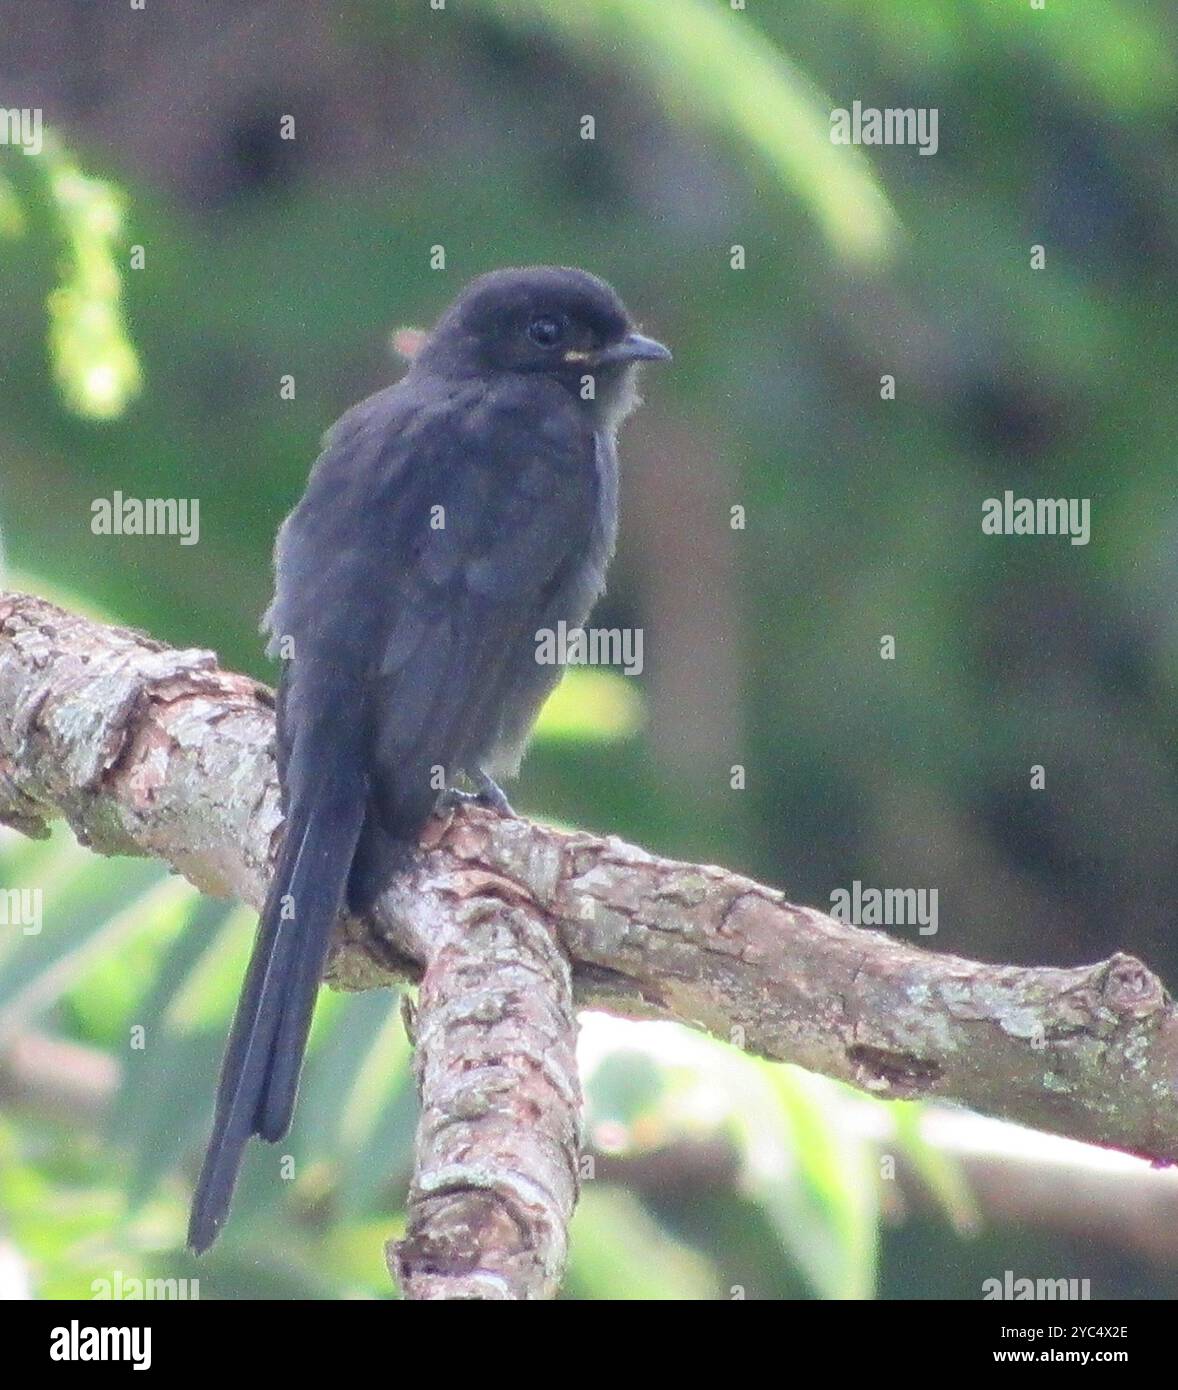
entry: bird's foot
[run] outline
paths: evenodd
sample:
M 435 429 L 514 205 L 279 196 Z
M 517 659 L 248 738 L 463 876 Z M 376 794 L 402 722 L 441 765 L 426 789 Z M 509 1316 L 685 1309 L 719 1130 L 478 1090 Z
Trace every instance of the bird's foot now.
M 517 818 L 505 794 L 489 775 L 480 771 L 470 775 L 478 790 L 472 793 L 454 788 L 446 788 L 442 793 L 438 803 L 439 810 L 451 810 L 464 806 L 476 806 L 493 811 L 504 817 Z
M 477 793 L 469 792 L 455 788 L 448 787 L 440 794 L 436 806 L 437 812 L 442 812 L 456 809 L 465 806 L 482 804 Z
M 480 770 L 473 777 L 478 789 L 476 799 L 480 804 L 504 817 L 516 819 L 516 814 L 502 789 L 498 785 L 487 773 Z

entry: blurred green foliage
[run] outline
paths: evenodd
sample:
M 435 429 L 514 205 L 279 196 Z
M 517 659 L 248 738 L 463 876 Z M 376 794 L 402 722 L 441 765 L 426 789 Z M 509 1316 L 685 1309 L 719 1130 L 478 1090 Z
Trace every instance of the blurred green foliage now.
M 121 303 L 122 279 L 115 246 L 121 246 L 122 211 L 119 196 L 108 182 L 83 175 L 52 131 L 43 137 L 43 148 L 25 167 L 42 182 L 41 197 L 50 210 L 62 244 L 60 283 L 48 294 L 49 350 L 58 384 L 67 407 L 83 417 L 99 420 L 120 416 L 141 385 L 139 360 L 128 338 Z M 9 180 L 0 183 L 0 228 L 13 237 L 23 235 L 26 224 L 19 199 Z
M 0 48 L 3 101 L 47 107 L 54 134 L 42 158 L 0 149 L 0 253 L 7 328 L 0 351 L 0 517 L 10 582 L 269 676 L 255 625 L 267 599 L 270 542 L 331 419 L 394 374 L 389 331 L 430 321 L 469 276 L 496 265 L 556 260 L 604 273 L 677 356 L 624 438 L 623 540 L 599 621 L 647 631 L 644 678 L 580 671 L 553 698 L 516 802 L 524 809 L 749 871 L 819 905 L 851 881 L 939 888 L 942 949 L 999 959 L 1070 962 L 1128 948 L 1174 979 L 1178 512 L 1174 479 L 1178 130 L 1173 122 L 1178 16 L 1164 3 L 857 0 L 730 7 L 719 0 L 491 0 L 441 11 L 356 0 L 304 9 L 305 31 L 252 4 L 235 20 L 133 33 L 151 57 L 94 86 L 79 76 L 94 36 L 16 16 Z M 82 1294 L 112 1270 L 200 1278 L 203 1296 L 387 1297 L 381 1243 L 394 1233 L 410 1162 L 414 1101 L 396 999 L 323 996 L 292 1149 L 298 1176 L 280 1195 L 255 1154 L 225 1238 L 199 1267 L 181 1252 L 184 1209 L 253 918 L 197 896 L 150 864 L 95 861 L 61 835 L 44 844 L 0 843 L 3 883 L 45 887 L 44 933 L 0 939 L 0 1036 L 39 1028 L 118 1064 L 110 1092 L 82 1115 L 10 1108 L 0 1123 L 0 1228 L 39 1295 Z M 987 1230 L 954 1165 L 921 1140 L 917 1111 L 893 1108 L 894 1140 L 944 1214 L 885 1229 L 889 1190 L 861 1096 L 676 1030 L 594 1019 L 585 1030 L 588 1125 L 601 1175 L 584 1185 L 567 1285 L 570 1297 L 979 1296 L 979 1261 L 1075 1261 L 1067 1239 Z M 1092 499 L 1092 545 L 981 535 L 981 502 L 1004 491 Z M 831 146 L 828 111 L 854 102 L 939 109 L 940 151 Z M 114 493 L 201 499 L 201 544 L 90 533 L 90 503 Z M 1125 1270 L 1120 1252 L 1083 1250 L 1102 1292 L 1176 1292 L 1172 1269 Z M 704 1146 L 725 1155 L 717 1177 L 677 1172 L 674 1155 Z M 48 93 L 23 78 L 22 44 L 58 58 Z M 97 21 L 116 51 L 132 19 L 109 11 Z M 879 661 L 883 633 L 897 636 L 897 661 Z

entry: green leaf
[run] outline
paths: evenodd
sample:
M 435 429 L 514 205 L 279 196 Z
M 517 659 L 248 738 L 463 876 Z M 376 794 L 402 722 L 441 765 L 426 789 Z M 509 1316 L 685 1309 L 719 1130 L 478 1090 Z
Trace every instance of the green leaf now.
M 112 1140 L 131 1146 L 136 1156 L 127 1193 L 136 1205 L 153 1192 L 162 1176 L 178 1168 L 208 1121 L 223 1036 L 197 1032 L 187 1026 L 187 1016 L 171 1006 L 183 994 L 205 956 L 218 927 L 231 911 L 226 903 L 196 897 L 181 931 L 175 936 L 154 975 L 154 985 L 136 1010 L 132 1021 L 142 1026 L 142 1047 L 120 1046 L 122 1083 L 109 1117 L 108 1132 Z M 201 1078 L 207 1078 L 207 1105 L 192 1103 Z M 191 1078 L 192 1086 L 177 1086 L 177 1077 Z
M 597 1145 L 623 1156 L 689 1139 L 728 1133 L 741 1157 L 741 1187 L 762 1210 L 783 1249 L 819 1296 L 842 1299 L 871 1297 L 875 1286 L 879 1216 L 879 1173 L 874 1145 L 855 1118 L 859 1098 L 830 1081 L 795 1068 L 760 1061 L 729 1045 L 674 1025 L 647 1023 L 639 1026 L 595 1017 L 585 1021 L 580 1054 L 585 1074 L 588 1131 Z
M 86 973 L 99 965 L 116 944 L 150 927 L 193 892 L 182 880 L 171 878 L 160 864 L 131 860 L 107 861 L 76 850 L 61 857 L 58 876 L 28 885 L 42 893 L 41 928 L 35 935 L 6 933 L 0 978 L 0 1038 L 24 1028 L 58 1003 Z
M 10 180 L 0 174 L 0 236 L 15 238 L 21 236 L 25 230 L 26 222 L 24 213 L 14 188 Z
M 321 1045 L 310 1055 L 292 1139 L 304 1163 L 329 1163 L 338 1208 L 347 1215 L 368 1214 L 377 1195 L 411 1159 L 416 1104 L 411 1079 L 409 1045 L 400 1016 L 399 992 L 381 989 L 341 997 L 324 991 L 317 1012 L 327 1016 Z
M 928 1107 L 922 1102 L 907 1102 L 895 1101 L 888 1105 L 897 1140 L 904 1152 L 956 1231 L 962 1235 L 974 1235 L 981 1228 L 982 1216 L 977 1200 L 969 1186 L 962 1166 L 954 1157 L 929 1142 L 924 1135 L 921 1121 Z
M 25 161 L 40 181 L 64 248 L 59 285 L 48 295 L 49 344 L 54 373 L 66 403 L 77 414 L 93 420 L 110 420 L 122 414 L 143 383 L 139 358 L 129 338 L 122 301 L 122 276 L 117 255 L 124 251 L 122 199 L 111 183 L 84 174 L 54 131 L 45 130 L 40 154 Z M 6 207 L 11 227 L 15 201 L 0 201 L 0 223 Z
M 535 728 L 538 740 L 572 740 L 604 743 L 623 739 L 636 733 L 644 723 L 645 709 L 641 694 L 629 679 L 608 670 L 569 669 L 543 706 Z
M 720 1296 L 719 1281 L 704 1257 L 666 1232 L 632 1194 L 610 1186 L 585 1186 L 572 1225 L 572 1239 L 567 1284 L 574 1294 L 585 1299 L 658 1301 L 663 1300 L 714 1300 Z
M 871 266 L 886 261 L 894 250 L 899 223 L 884 192 L 859 148 L 830 143 L 830 104 L 757 26 L 749 11 L 736 11 L 706 0 L 675 0 L 672 19 L 664 6 L 645 0 L 598 0 L 590 5 L 559 0 L 483 0 L 505 23 L 542 26 L 614 63 L 627 63 L 642 70 L 663 103 L 684 119 L 721 130 L 758 153 L 785 188 L 806 203 L 836 253 L 848 261 Z
M 759 1066 L 774 1089 L 789 1135 L 788 1144 L 798 1167 L 797 1182 L 753 1182 L 781 1237 L 816 1290 L 826 1298 L 863 1299 L 872 1297 L 875 1288 L 879 1223 L 878 1173 L 874 1148 L 851 1121 L 851 1106 L 833 1082 L 795 1067 L 759 1062 Z

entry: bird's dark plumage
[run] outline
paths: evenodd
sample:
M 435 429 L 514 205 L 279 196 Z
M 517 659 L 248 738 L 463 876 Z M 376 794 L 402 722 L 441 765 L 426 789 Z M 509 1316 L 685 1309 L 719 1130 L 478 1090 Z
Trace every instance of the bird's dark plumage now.
M 462 773 L 474 779 L 516 770 L 532 723 L 561 670 L 536 660 L 536 631 L 581 624 L 601 589 L 614 545 L 617 515 L 616 427 L 633 405 L 634 363 L 670 354 L 637 332 L 612 288 L 582 270 L 537 267 L 494 272 L 471 283 L 427 336 L 404 379 L 349 410 L 329 433 L 304 495 L 280 531 L 276 551 L 276 591 L 266 618 L 272 653 L 284 658 L 278 703 L 278 764 L 287 826 L 223 1065 L 213 1133 L 193 1204 L 188 1243 L 199 1252 L 219 1234 L 249 1136 L 280 1140 L 289 1126 L 314 1003 L 335 919 L 345 904 L 358 913 L 368 909 L 408 858 L 444 787 Z

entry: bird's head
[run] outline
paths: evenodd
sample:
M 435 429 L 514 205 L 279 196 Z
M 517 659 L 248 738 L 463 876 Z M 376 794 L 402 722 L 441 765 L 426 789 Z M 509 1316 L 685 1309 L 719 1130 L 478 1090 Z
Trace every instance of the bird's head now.
M 607 283 L 583 270 L 559 267 L 531 267 L 493 271 L 476 279 L 465 288 L 426 339 L 414 361 L 423 369 L 448 378 L 497 373 L 542 374 L 555 378 L 580 398 L 611 414 L 630 399 L 634 366 L 643 361 L 666 360 L 672 354 L 660 343 L 637 332 L 619 296 Z

